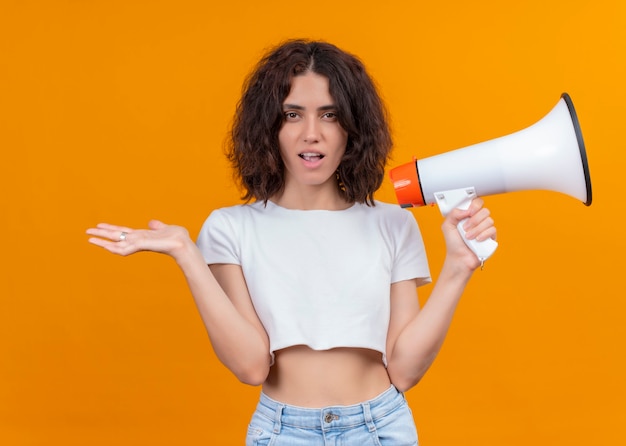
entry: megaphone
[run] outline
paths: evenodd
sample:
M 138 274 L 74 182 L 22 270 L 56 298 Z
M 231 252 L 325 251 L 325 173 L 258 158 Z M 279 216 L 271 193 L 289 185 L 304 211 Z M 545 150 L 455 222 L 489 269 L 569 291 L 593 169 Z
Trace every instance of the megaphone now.
M 580 126 L 572 100 L 567 93 L 563 93 L 557 105 L 542 119 L 529 127 L 512 134 L 420 160 L 415 160 L 390 170 L 390 175 L 399 204 L 403 207 L 416 207 L 436 203 L 444 216 L 454 208 L 466 209 L 474 197 L 524 190 L 546 190 L 560 192 L 575 198 L 589 206 L 592 201 L 591 182 L 586 152 Z M 497 248 L 497 243 L 490 239 L 480 242 L 466 239 L 461 222 L 458 228 L 466 243 L 483 263 Z

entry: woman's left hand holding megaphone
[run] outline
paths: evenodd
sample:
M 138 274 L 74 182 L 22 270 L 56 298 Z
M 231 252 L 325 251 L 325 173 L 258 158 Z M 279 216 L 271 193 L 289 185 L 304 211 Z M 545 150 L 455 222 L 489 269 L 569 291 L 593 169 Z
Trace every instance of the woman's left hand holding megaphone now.
M 479 197 L 472 199 L 467 209 L 454 208 L 448 212 L 442 225 L 442 229 L 446 243 L 448 258 L 454 258 L 459 260 L 465 264 L 469 269 L 474 270 L 483 264 L 485 259 L 475 252 L 476 248 L 469 249 L 471 245 L 476 242 L 480 245 L 485 243 L 485 241 L 495 241 L 497 233 L 493 220 L 488 209 L 484 207 L 484 201 Z M 487 242 L 489 246 L 492 243 Z

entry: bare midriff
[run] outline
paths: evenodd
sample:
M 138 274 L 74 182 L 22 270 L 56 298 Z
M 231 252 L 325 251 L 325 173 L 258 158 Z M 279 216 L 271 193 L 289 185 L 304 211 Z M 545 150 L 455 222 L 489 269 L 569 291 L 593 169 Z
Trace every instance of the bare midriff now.
M 337 348 L 329 350 L 317 351 L 305 346 L 294 346 L 275 352 L 275 362 L 263 387 L 263 392 L 271 398 L 282 403 L 296 406 L 316 408 L 338 405 L 352 405 L 371 399 L 388 389 L 391 383 L 382 359 L 382 353 L 371 350 L 356 348 Z

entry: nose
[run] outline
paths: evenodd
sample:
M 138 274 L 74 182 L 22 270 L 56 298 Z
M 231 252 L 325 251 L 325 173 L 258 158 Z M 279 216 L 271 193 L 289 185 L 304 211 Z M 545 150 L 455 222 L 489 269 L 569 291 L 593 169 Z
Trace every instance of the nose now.
M 314 143 L 319 142 L 321 135 L 320 130 L 321 132 L 320 124 L 317 119 L 308 119 L 305 126 L 304 133 L 304 141 L 308 143 Z

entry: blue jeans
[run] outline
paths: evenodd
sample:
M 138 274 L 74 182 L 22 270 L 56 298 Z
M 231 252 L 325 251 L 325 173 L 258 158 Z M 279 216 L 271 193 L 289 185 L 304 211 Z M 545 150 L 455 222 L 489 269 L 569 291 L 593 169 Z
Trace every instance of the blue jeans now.
M 403 395 L 392 385 L 388 390 L 371 400 L 358 404 L 347 406 L 333 406 L 317 409 L 286 405 L 273 400 L 262 393 L 256 410 L 249 425 L 245 446 L 404 446 L 418 446 L 417 434 L 411 411 Z

